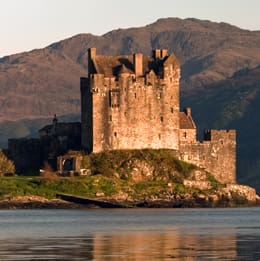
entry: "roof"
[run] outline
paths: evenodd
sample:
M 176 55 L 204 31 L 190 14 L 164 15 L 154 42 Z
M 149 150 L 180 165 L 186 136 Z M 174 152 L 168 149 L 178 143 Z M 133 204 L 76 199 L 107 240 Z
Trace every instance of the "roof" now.
M 196 126 L 191 116 L 189 116 L 184 112 L 180 112 L 180 129 L 196 129 Z
M 132 56 L 108 56 L 98 55 L 93 59 L 93 63 L 97 74 L 104 74 L 105 76 L 110 77 L 114 75 L 117 75 L 123 65 L 129 72 L 134 73 L 133 63 L 133 59 Z
M 44 126 L 44 127 L 39 130 L 39 133 L 47 136 L 55 134 L 59 136 L 65 136 L 74 135 L 79 132 L 80 132 L 81 128 L 81 123 L 77 122 L 72 122 L 68 123 L 58 123 Z M 55 132 L 54 134 L 54 130 L 55 128 Z
M 180 63 L 176 57 L 172 52 L 166 59 L 165 58 L 164 65 L 166 65 L 173 64 L 175 68 L 176 67 L 180 67 Z
M 131 74 L 134 73 L 123 64 L 120 66 L 119 72 L 117 73 L 122 74 Z
M 106 55 L 97 55 L 94 57 L 92 57 L 92 62 L 94 67 L 95 73 L 99 74 L 103 74 L 107 77 L 117 76 L 120 72 L 134 74 L 134 66 L 133 55 L 108 56 Z M 174 68 L 180 66 L 178 61 L 174 54 L 172 54 L 162 59 L 154 59 L 153 57 L 142 55 L 143 65 L 143 74 L 150 72 L 152 69 L 157 75 L 160 71 L 160 67 L 164 65 L 174 64 Z

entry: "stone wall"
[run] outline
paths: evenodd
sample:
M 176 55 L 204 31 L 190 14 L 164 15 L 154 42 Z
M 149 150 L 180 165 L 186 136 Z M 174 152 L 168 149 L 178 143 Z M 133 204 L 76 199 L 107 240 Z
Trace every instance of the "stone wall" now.
M 150 73 L 139 77 L 129 73 L 122 73 L 115 77 L 105 77 L 101 74 L 91 74 L 88 80 L 82 82 L 81 86 L 82 104 L 82 143 L 84 148 L 88 151 L 98 152 L 106 150 L 121 149 L 135 149 L 152 148 L 157 149 L 162 148 L 179 149 L 179 85 L 180 69 L 175 70 L 165 71 L 163 77 Z M 137 70 L 139 75 L 141 69 Z M 136 62 L 140 66 L 140 62 Z M 92 108 L 89 107 L 92 103 Z
M 236 132 L 233 130 L 211 130 L 206 133 L 204 141 L 200 142 L 186 143 L 181 143 L 180 147 L 179 156 L 180 159 L 189 162 L 206 169 L 208 171 L 214 175 L 216 179 L 223 183 L 236 183 Z
M 42 167 L 43 161 L 43 145 L 40 139 L 9 139 L 8 142 L 8 156 L 12 161 L 13 159 L 15 166 L 17 174 L 18 173 L 22 173 L 29 172 L 33 171 Z
M 81 148 L 80 129 L 80 123 L 60 123 L 56 125 L 58 126 L 48 125 L 40 130 L 40 138 L 28 139 L 25 138 L 21 139 L 9 139 L 7 153 L 8 157 L 14 161 L 15 167 L 18 174 L 25 174 L 38 171 L 40 168 L 44 168 L 47 163 L 54 170 L 56 170 L 56 160 L 57 156 L 63 155 L 70 150 L 78 150 Z M 53 132 L 53 127 L 57 127 L 57 130 Z
M 84 78 L 82 77 L 80 82 L 81 94 L 81 144 L 84 149 L 88 152 L 92 152 L 93 146 L 93 108 L 92 89 L 89 83 L 90 79 L 88 78 Z
M 180 129 L 179 134 L 179 140 L 181 144 L 188 143 L 192 143 L 196 141 L 196 129 Z

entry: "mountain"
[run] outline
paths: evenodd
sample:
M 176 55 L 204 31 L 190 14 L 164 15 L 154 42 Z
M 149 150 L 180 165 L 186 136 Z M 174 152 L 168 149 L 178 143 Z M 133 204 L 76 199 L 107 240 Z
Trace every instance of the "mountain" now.
M 170 52 L 174 52 L 180 61 L 182 66 L 181 93 L 183 106 L 188 105 L 192 107 L 194 117 L 200 130 L 204 128 L 236 128 L 238 132 L 238 172 L 239 180 L 256 184 L 256 180 L 259 180 L 260 150 L 260 140 L 258 136 L 260 123 L 256 113 L 260 110 L 259 95 L 260 79 L 259 75 L 260 55 L 260 31 L 243 30 L 237 27 L 224 23 L 217 23 L 195 19 L 188 19 L 168 18 L 159 20 L 152 24 L 138 28 L 120 29 L 109 32 L 101 36 L 86 34 L 77 35 L 65 40 L 52 44 L 46 48 L 4 57 L 0 59 L 0 145 L 5 146 L 8 137 L 12 134 L 16 137 L 35 135 L 35 130 L 45 124 L 55 113 L 59 116 L 69 120 L 71 114 L 78 118 L 80 111 L 79 77 L 87 75 L 87 48 L 95 46 L 99 54 L 130 54 L 135 52 L 150 53 L 152 49 L 165 48 Z

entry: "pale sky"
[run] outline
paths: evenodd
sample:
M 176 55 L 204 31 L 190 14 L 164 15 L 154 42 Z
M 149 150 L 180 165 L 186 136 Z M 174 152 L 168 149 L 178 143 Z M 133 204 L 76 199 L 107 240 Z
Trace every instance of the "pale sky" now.
M 54 42 L 68 38 L 80 33 L 91 33 L 97 35 L 101 35 L 109 31 L 120 28 L 139 27 L 155 22 L 159 18 L 171 17 L 204 19 L 219 22 L 227 22 L 242 28 L 252 30 L 260 30 L 260 0 L 131 0 L 127 1 L 121 0 L 16 0 L 0 0 L 1 13 L 0 18 L 0 57 L 20 52 L 38 48 L 42 48 Z

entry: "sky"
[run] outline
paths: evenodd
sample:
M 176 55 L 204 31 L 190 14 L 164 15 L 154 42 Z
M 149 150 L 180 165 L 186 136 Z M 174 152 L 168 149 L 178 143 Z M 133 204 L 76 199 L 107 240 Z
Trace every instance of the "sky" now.
M 0 16 L 0 57 L 33 49 L 46 47 L 52 43 L 68 38 L 80 33 L 91 33 L 95 35 L 101 35 L 114 29 L 144 26 L 154 22 L 160 18 L 172 17 L 187 18 L 196 18 L 204 20 L 209 20 L 217 22 L 227 22 L 242 28 L 252 30 L 260 30 L 260 0 L 132 0 L 130 1 L 118 0 L 13 0 L 0 0 L 1 15 Z

